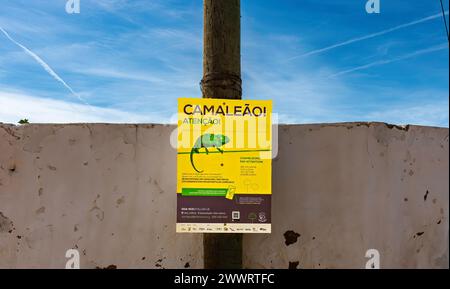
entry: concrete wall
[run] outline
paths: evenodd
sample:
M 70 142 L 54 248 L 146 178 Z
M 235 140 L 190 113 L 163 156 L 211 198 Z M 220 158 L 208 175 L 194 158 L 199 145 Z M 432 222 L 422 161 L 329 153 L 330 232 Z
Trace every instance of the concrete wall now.
M 169 135 L 174 127 L 161 125 L 111 125 L 105 124 L 37 125 L 16 126 L 0 124 L 0 268 L 65 268 L 65 250 L 76 247 L 81 253 L 81 266 L 85 268 L 106 267 L 112 265 L 123 268 L 202 268 L 202 234 L 175 234 L 176 151 L 169 146 Z M 244 240 L 244 267 L 249 268 L 364 268 L 366 262 L 365 253 L 370 248 L 378 249 L 381 255 L 381 266 L 387 268 L 448 268 L 449 228 L 449 162 L 448 129 L 412 126 L 406 128 L 394 127 L 379 123 L 347 123 L 341 124 L 281 126 L 279 133 L 279 154 L 273 164 L 273 233 L 269 235 L 245 235 Z

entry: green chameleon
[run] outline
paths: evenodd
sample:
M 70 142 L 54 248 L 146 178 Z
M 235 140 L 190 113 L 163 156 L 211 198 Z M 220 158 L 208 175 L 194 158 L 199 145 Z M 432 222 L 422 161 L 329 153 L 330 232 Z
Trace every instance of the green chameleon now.
M 199 137 L 192 148 L 190 154 L 190 158 L 191 164 L 195 171 L 199 172 L 200 173 L 204 172 L 197 169 L 194 164 L 193 157 L 194 154 L 200 154 L 199 149 L 204 148 L 206 152 L 206 154 L 210 154 L 208 148 L 215 148 L 221 153 L 223 153 L 223 149 L 219 148 L 226 144 L 230 141 L 229 137 L 219 134 L 204 134 Z

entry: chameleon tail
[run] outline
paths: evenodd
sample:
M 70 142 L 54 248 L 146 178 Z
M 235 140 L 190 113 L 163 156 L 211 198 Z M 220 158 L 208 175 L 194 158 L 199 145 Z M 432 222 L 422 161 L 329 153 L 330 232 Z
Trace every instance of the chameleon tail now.
M 194 152 L 197 153 L 198 153 L 198 149 L 194 148 L 193 147 L 190 153 L 190 158 L 191 164 L 195 171 L 199 173 L 201 173 L 204 171 L 200 171 L 196 168 L 194 164 L 193 157 Z

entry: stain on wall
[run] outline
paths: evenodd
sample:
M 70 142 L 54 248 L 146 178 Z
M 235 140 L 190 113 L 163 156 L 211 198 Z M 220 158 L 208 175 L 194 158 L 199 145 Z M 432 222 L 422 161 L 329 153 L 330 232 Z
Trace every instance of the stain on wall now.
M 0 212 L 0 234 L 3 233 L 12 233 L 13 229 L 13 223 L 8 217 L 4 216 L 2 212 Z
M 297 242 L 297 241 L 300 236 L 301 235 L 291 230 L 287 230 L 283 235 L 285 239 L 285 245 L 288 246 Z

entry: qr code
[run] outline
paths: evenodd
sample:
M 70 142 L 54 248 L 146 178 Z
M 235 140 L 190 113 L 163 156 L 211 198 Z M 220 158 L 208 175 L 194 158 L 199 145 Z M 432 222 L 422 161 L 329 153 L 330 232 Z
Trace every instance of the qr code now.
M 232 220 L 239 220 L 240 218 L 240 212 L 238 211 L 233 211 L 232 214 Z

